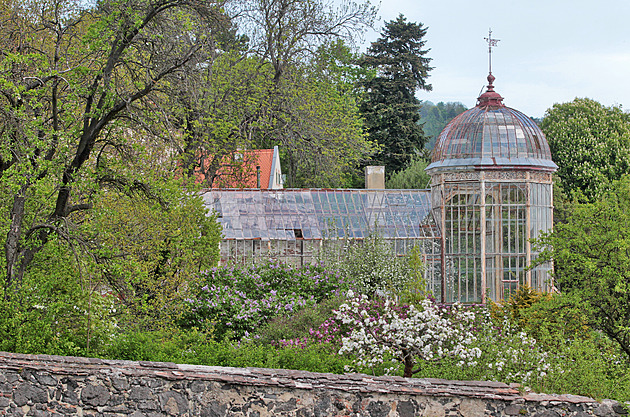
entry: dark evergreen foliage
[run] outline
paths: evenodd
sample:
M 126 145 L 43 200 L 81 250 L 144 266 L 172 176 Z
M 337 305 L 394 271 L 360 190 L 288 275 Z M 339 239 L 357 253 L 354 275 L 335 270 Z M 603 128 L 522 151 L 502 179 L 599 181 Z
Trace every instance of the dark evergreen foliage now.
M 361 62 L 363 67 L 374 70 L 375 76 L 362 82 L 362 86 L 365 90 L 365 96 L 361 106 L 361 111 L 365 119 L 366 128 L 371 140 L 377 141 L 382 148 L 373 161 L 386 166 L 386 172 L 391 173 L 403 169 L 409 162 L 414 151 L 422 149 L 426 140 L 420 121 L 420 112 L 421 102 L 415 96 L 416 89 L 431 90 L 431 85 L 425 82 L 431 69 L 429 65 L 431 59 L 426 57 L 429 49 L 424 49 L 426 29 L 421 23 L 408 22 L 402 13 L 397 19 L 386 23 L 380 38 L 371 45 Z

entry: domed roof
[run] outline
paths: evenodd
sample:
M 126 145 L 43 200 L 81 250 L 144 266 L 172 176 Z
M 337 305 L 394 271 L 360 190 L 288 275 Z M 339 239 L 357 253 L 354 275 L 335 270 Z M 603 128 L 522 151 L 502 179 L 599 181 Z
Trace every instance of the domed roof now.
M 489 169 L 518 168 L 554 171 L 558 168 L 552 160 L 548 143 L 543 133 L 536 123 L 521 112 L 503 105 L 501 96 L 494 91 L 493 83 L 495 79 L 491 73 L 488 77 L 489 84 L 486 92 L 479 97 L 476 106 L 462 113 L 452 120 L 440 133 L 433 152 L 432 161 L 427 170 L 438 168 L 466 168 Z

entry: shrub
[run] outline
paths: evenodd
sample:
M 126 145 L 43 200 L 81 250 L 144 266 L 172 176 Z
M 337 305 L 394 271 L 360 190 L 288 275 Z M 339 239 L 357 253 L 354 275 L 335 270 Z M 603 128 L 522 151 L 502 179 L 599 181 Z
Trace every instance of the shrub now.
M 344 280 L 360 293 L 372 296 L 377 293 L 396 292 L 402 290 L 409 281 L 412 274 L 413 268 L 405 257 L 398 257 L 390 244 L 376 231 L 372 231 L 362 240 L 352 240 L 346 239 L 339 241 L 332 239 L 325 239 L 323 249 L 318 255 L 321 262 L 339 273 Z
M 595 333 L 588 339 L 579 338 L 563 345 L 554 358 L 563 372 L 553 372 L 544 380 L 532 384 L 532 388 L 540 392 L 568 393 L 592 397 L 600 400 L 606 398 L 624 401 L 630 401 L 630 364 L 617 345 L 604 335 Z
M 221 339 L 230 331 L 233 338 L 238 339 L 255 333 L 259 327 L 275 317 L 288 317 L 306 307 L 313 308 L 317 302 L 338 295 L 340 290 L 346 288 L 346 284 L 339 274 L 335 274 L 319 265 L 311 265 L 299 268 L 277 263 L 269 263 L 245 268 L 230 267 L 226 268 L 214 268 L 202 275 L 194 292 L 194 298 L 188 299 L 190 312 L 181 323 L 185 328 L 196 327 L 213 330 L 216 338 Z
M 556 282 L 562 291 L 580 300 L 579 305 L 588 316 L 594 327 L 601 330 L 618 343 L 630 360 L 630 279 L 630 177 L 625 176 L 622 180 L 612 183 L 609 190 L 593 203 L 574 205 L 566 223 L 557 225 L 552 233 L 544 236 L 537 242 L 545 247 L 539 258 L 542 261 L 554 259 L 556 267 L 554 273 Z
M 260 343 L 278 344 L 282 344 L 282 340 L 286 341 L 299 340 L 314 340 L 321 341 L 321 338 L 314 338 L 315 329 L 319 329 L 332 315 L 333 310 L 337 308 L 343 303 L 344 299 L 340 296 L 321 301 L 309 308 L 302 309 L 289 316 L 277 316 L 265 325 L 261 327 L 255 336 Z
M 518 324 L 541 344 L 550 350 L 557 351 L 577 340 L 589 340 L 596 334 L 589 325 L 589 318 L 577 299 L 565 294 L 558 294 L 540 298 L 527 308 L 520 310 Z
M 550 299 L 551 295 L 538 291 L 526 285 L 522 285 L 506 299 L 497 303 L 490 301 L 490 308 L 495 318 L 501 318 L 506 316 L 516 324 L 521 324 L 521 318 L 523 311 L 528 309 L 538 302 L 544 299 Z
M 390 298 L 370 300 L 364 295 L 355 297 L 351 292 L 348 303 L 342 304 L 335 314 L 335 318 L 350 329 L 342 340 L 342 344 L 339 354 L 347 353 L 353 356 L 353 360 L 357 368 L 372 368 L 383 363 L 384 358 L 392 357 L 398 363 L 385 371 L 389 373 L 403 370 L 403 376 L 409 377 L 423 369 L 418 366 L 424 361 L 440 361 L 445 357 L 458 357 L 460 365 L 474 365 L 481 352 L 471 346 L 474 338 L 471 332 L 467 332 L 468 323 L 475 316 L 461 310 L 457 305 L 442 308 L 426 298 L 418 310 L 412 305 L 400 305 Z
M 426 173 L 425 169 L 428 165 L 430 161 L 421 155 L 414 155 L 406 168 L 393 173 L 386 181 L 386 187 L 389 189 L 426 189 L 430 183 L 430 176 Z
M 113 330 L 113 322 L 111 314 L 114 301 L 108 294 L 99 292 L 99 283 L 91 280 L 92 276 L 79 265 L 71 251 L 63 245 L 53 241 L 37 254 L 18 290 L 7 296 L 0 291 L 0 350 L 30 354 L 89 355 L 107 339 Z

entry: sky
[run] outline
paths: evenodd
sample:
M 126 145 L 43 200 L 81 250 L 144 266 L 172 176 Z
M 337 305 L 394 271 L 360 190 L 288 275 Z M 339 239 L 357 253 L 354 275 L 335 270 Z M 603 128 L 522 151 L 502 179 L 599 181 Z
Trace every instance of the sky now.
M 476 98 L 487 83 L 488 67 L 488 44 L 484 39 L 492 28 L 492 38 L 500 40 L 492 53 L 492 71 L 495 78 L 495 90 L 504 97 L 503 103 L 532 117 L 542 117 L 547 109 L 558 103 L 570 102 L 577 97 L 588 97 L 608 106 L 616 105 L 630 111 L 630 0 L 499 0 L 492 2 L 461 0 L 383 0 L 379 9 L 380 20 L 374 25 L 377 30 L 365 34 L 365 46 L 377 39 L 385 21 L 395 20 L 401 12 L 410 22 L 422 23 L 427 29 L 426 44 L 433 69 L 428 80 L 433 87 L 431 92 L 420 91 L 416 94 L 420 100 L 434 102 L 461 102 L 469 108 L 476 104 Z

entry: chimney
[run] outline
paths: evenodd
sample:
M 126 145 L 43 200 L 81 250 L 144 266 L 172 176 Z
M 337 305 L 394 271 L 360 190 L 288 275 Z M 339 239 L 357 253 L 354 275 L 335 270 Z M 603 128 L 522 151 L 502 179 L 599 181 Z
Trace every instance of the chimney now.
M 365 189 L 385 189 L 385 166 L 365 166 Z

